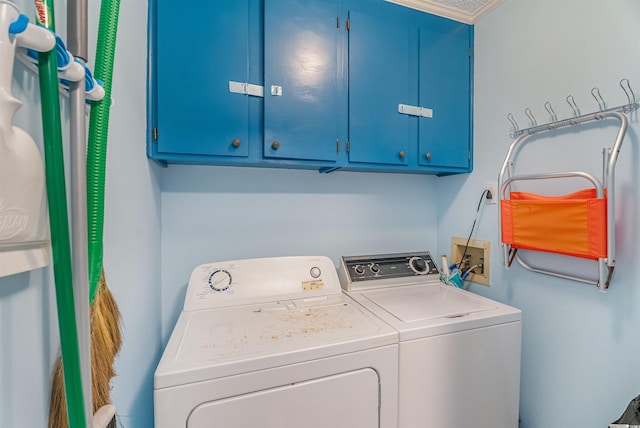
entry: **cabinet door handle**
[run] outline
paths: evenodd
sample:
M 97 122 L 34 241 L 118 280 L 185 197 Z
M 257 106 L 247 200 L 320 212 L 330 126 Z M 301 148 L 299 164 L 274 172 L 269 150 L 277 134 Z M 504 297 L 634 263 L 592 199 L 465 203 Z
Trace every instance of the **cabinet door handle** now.
M 398 104 L 398 112 L 401 114 L 429 118 L 433 118 L 433 110 L 429 108 L 419 106 L 415 106 L 403 104 Z
M 229 81 L 229 91 L 232 93 L 242 94 L 259 97 L 264 97 L 264 90 L 263 86 L 259 85 L 252 84 L 245 82 L 241 82 Z
M 236 138 L 232 140 L 232 146 L 236 148 L 240 146 L 241 144 L 240 140 Z
M 402 149 L 399 153 L 399 157 L 401 158 L 405 158 L 406 154 L 407 153 L 403 150 Z
M 277 140 L 272 142 L 271 147 L 273 150 L 277 150 L 280 146 L 279 140 L 278 142 Z
M 427 152 L 425 156 L 426 159 L 431 159 L 432 155 L 430 152 Z

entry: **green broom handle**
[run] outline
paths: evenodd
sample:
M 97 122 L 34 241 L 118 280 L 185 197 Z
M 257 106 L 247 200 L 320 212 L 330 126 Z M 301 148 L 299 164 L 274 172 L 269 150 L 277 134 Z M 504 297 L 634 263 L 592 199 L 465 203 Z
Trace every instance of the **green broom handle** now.
M 89 131 L 87 150 L 87 191 L 89 271 L 90 301 L 92 304 L 97 292 L 103 265 L 103 238 L 105 175 L 107 148 L 107 140 L 109 121 L 109 111 L 111 99 L 111 86 L 115 53 L 119 8 L 120 0 L 102 0 L 101 5 L 99 26 L 98 31 L 94 77 L 102 81 L 104 85 L 105 95 L 101 101 L 93 102 L 90 114 Z
M 45 173 L 48 201 L 54 276 L 60 337 L 68 420 L 70 428 L 86 427 L 86 420 L 82 387 L 79 352 L 72 283 L 72 271 L 63 152 L 56 51 L 39 53 L 39 77 L 41 97 L 45 161 Z M 53 0 L 35 0 L 37 24 L 55 32 Z

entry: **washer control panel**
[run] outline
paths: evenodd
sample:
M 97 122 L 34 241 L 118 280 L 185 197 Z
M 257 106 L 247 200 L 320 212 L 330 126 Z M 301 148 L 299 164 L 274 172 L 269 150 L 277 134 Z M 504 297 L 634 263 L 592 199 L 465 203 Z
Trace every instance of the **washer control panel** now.
M 352 256 L 342 256 L 339 274 L 342 288 L 349 291 L 354 289 L 380 287 L 395 285 L 406 285 L 428 281 L 439 281 L 440 271 L 429 251 L 422 252 L 400 253 L 374 255 Z

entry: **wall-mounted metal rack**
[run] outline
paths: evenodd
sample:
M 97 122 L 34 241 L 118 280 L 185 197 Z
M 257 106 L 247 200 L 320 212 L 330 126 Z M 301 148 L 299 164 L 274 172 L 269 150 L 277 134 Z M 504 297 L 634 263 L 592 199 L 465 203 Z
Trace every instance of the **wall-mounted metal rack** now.
M 576 125 L 582 123 L 601 119 L 603 113 L 616 112 L 628 114 L 637 110 L 640 108 L 640 104 L 636 102 L 636 98 L 628 79 L 622 79 L 619 83 L 627 98 L 628 103 L 623 105 L 607 109 L 606 104 L 597 87 L 592 88 L 591 93 L 598 105 L 600 111 L 592 113 L 581 115 L 580 110 L 573 96 L 569 95 L 565 98 L 573 113 L 573 117 L 561 120 L 559 120 L 549 101 L 543 105 L 549 114 L 552 121 L 542 125 L 538 125 L 537 121 L 530 108 L 525 108 L 525 115 L 529 118 L 531 126 L 524 129 L 520 129 L 512 114 L 508 113 L 507 118 L 513 127 L 513 131 L 509 136 L 514 139 L 524 134 L 532 135 L 544 131 L 549 131 L 564 127 Z
M 559 120 L 549 102 L 545 103 L 545 108 L 553 121 L 539 126 L 529 107 L 524 111 L 533 126 L 520 130 L 512 115 L 506 115 L 514 128 L 511 137 L 515 139 L 510 146 L 501 168 L 498 181 L 500 205 L 500 241 L 504 251 L 504 265 L 508 269 L 515 260 L 526 269 L 536 272 L 596 285 L 601 292 L 609 288 L 615 265 L 615 167 L 628 125 L 627 114 L 640 109 L 628 79 L 621 79 L 620 84 L 628 99 L 628 104 L 612 108 L 607 108 L 598 88 L 593 88 L 591 92 L 598 104 L 599 112 L 581 115 L 573 96 L 569 95 L 567 100 L 574 114 L 572 118 Z M 537 134 L 555 131 L 562 128 L 608 119 L 615 119 L 620 122 L 614 145 L 603 150 L 603 164 L 602 181 L 587 172 L 579 171 L 546 172 L 537 174 L 515 175 L 514 170 L 516 159 L 521 147 L 531 141 L 530 137 Z M 533 266 L 522 257 L 522 251 L 539 251 L 594 260 L 598 263 L 598 278 L 586 278 L 572 273 Z M 588 180 L 592 187 L 565 196 L 547 196 L 515 191 L 512 187 L 515 183 L 523 181 L 566 179 L 577 178 Z

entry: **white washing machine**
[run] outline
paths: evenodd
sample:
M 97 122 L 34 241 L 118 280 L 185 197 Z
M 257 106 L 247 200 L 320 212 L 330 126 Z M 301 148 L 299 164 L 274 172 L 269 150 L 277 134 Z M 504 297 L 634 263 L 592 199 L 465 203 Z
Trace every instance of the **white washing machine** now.
M 517 428 L 519 416 L 520 364 L 521 352 L 521 311 L 461 289 L 443 284 L 439 281 L 440 271 L 428 252 L 342 257 L 339 273 L 343 288 L 351 297 L 399 332 L 399 375 L 398 428 L 468 428 Z
M 398 335 L 396 331 L 342 293 L 335 266 L 327 257 L 282 257 L 221 262 L 198 266 L 191 275 L 184 306 L 155 373 L 154 384 L 155 427 L 159 428 L 264 427 L 343 427 L 347 428 L 397 427 Z

